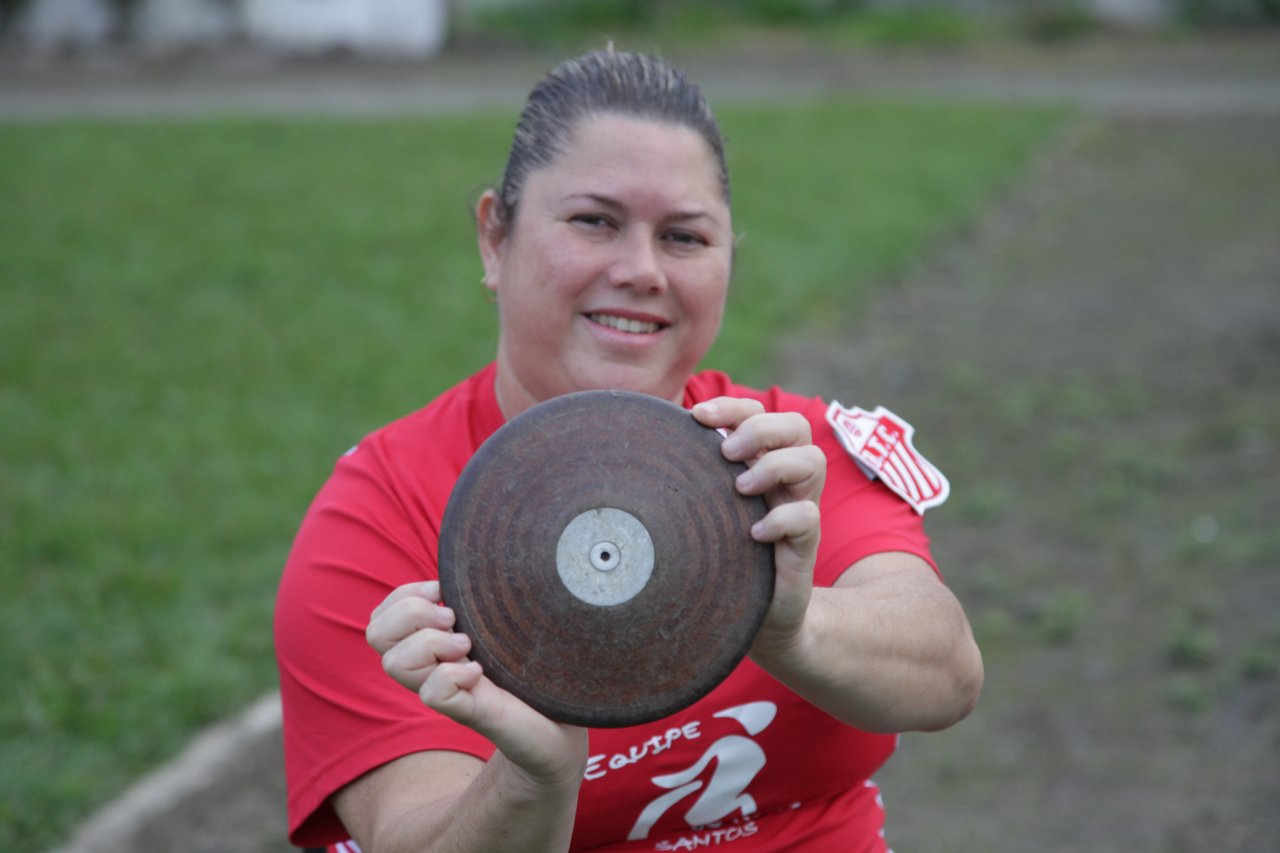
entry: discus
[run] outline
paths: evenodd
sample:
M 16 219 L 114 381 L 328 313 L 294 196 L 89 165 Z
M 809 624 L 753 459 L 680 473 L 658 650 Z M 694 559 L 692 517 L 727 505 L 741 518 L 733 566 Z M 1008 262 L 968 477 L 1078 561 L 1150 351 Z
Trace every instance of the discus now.
M 548 717 L 561 722 L 592 727 L 628 727 L 666 717 L 694 703 L 723 681 L 745 656 L 770 604 L 774 582 L 773 547 L 752 539 L 749 528 L 768 511 L 762 498 L 738 494 L 733 481 L 746 467 L 721 455 L 722 434 L 698 423 L 686 409 L 651 396 L 623 391 L 583 391 L 547 400 L 512 419 L 489 438 L 466 465 L 448 500 L 440 534 L 439 571 L 443 601 L 456 612 L 456 629 L 471 637 L 471 654 L 491 680 Z

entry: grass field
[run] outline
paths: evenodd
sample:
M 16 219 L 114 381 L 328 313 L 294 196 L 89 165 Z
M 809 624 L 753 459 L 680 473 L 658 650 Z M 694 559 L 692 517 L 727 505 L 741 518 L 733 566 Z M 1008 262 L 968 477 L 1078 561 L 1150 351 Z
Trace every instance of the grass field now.
M 275 684 L 269 621 L 276 581 L 298 519 L 335 458 L 364 433 L 430 399 L 491 357 L 495 323 L 480 284 L 468 206 L 500 169 L 513 116 L 478 115 L 424 120 L 120 122 L 0 125 L 0 612 L 5 628 L 0 671 L 9 696 L 0 706 L 0 849 L 43 849 L 59 840 L 74 822 L 180 746 L 200 726 L 227 714 Z M 953 230 L 1018 173 L 1030 149 L 1056 125 L 1056 113 L 954 104 L 832 103 L 737 109 L 723 113 L 735 183 L 735 223 L 742 236 L 727 328 L 708 363 L 763 382 L 776 329 L 823 327 L 825 317 L 856 308 L 871 286 L 903 271 L 930 242 Z

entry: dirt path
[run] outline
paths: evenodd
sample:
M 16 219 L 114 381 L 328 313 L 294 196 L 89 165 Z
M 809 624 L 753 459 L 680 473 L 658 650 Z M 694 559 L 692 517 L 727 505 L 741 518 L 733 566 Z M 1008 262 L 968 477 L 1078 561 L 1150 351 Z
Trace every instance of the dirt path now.
M 785 372 L 842 399 L 887 403 L 921 426 L 916 438 L 952 476 L 954 500 L 928 519 L 947 575 L 969 610 L 987 657 L 988 683 L 979 711 L 961 726 L 942 734 L 909 736 L 882 779 L 890 815 L 890 838 L 900 850 L 1270 850 L 1279 836 L 1280 638 L 1273 610 L 1280 590 L 1280 198 L 1280 116 L 1230 119 L 1082 119 L 1042 160 L 1023 186 L 965 240 L 928 264 L 867 316 L 849 319 L 847 340 L 788 346 Z
M 1069 99 L 1085 110 L 1043 154 L 1022 185 L 971 229 L 940 250 L 863 316 L 843 318 L 828 339 L 783 342 L 778 381 L 862 405 L 886 404 L 917 424 L 919 445 L 952 476 L 954 499 L 928 518 L 948 579 L 966 603 L 987 656 L 988 686 L 978 713 L 946 734 L 908 736 L 883 778 L 892 841 L 899 850 L 1260 850 L 1280 838 L 1280 638 L 1273 613 L 1280 592 L 1280 157 L 1280 44 L 1244 44 L 1087 47 L 1033 60 L 1017 52 L 983 59 L 895 58 L 878 64 L 786 54 L 753 64 L 755 77 L 737 76 L 728 61 L 705 70 L 713 94 L 872 90 L 984 93 L 1003 98 Z M 186 767 L 187 794 L 135 810 L 133 822 L 87 825 L 83 850 L 279 851 L 284 845 L 277 730 L 268 724 L 226 739 L 236 758 Z M 0 85 L 0 114 L 33 116 L 96 110 L 54 77 Z M 221 88 L 216 74 L 182 98 L 155 81 L 124 87 L 110 112 L 153 112 Z M 458 103 L 446 86 L 427 97 L 402 80 L 383 104 Z M 518 97 L 499 74 L 467 97 Z M 293 103 L 323 109 L 304 80 Z
M 672 53 L 672 58 L 704 86 L 713 103 L 820 94 L 874 93 L 986 97 L 1015 102 L 1065 102 L 1107 114 L 1205 115 L 1280 111 L 1280 39 L 1274 34 L 1239 33 L 1211 41 L 1122 39 L 1061 45 L 1051 49 L 1017 44 L 991 44 L 979 48 L 932 51 L 851 51 L 778 37 L 725 50 Z M 34 120 L 71 116 L 182 116 L 228 113 L 269 115 L 310 114 L 378 115 L 461 109 L 492 105 L 517 106 L 530 86 L 559 56 L 465 53 L 424 62 L 363 62 L 335 57 L 291 60 L 245 49 L 213 55 L 154 57 L 142 61 L 128 54 L 86 57 L 70 62 L 0 52 L 0 120 Z

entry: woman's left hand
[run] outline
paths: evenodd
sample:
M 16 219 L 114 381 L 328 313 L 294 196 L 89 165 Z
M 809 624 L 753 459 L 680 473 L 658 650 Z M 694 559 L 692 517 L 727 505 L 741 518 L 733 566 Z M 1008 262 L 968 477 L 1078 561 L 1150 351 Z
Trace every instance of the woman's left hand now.
M 770 655 L 786 651 L 800 636 L 812 594 L 813 572 L 820 536 L 819 502 L 826 477 L 826 458 L 822 450 L 813 444 L 809 422 L 799 413 L 768 413 L 757 400 L 721 397 L 695 405 L 691 413 L 702 425 L 726 430 L 729 434 L 721 446 L 725 458 L 745 463 L 749 468 L 737 478 L 736 489 L 744 495 L 763 495 L 769 512 L 750 531 L 756 541 L 773 543 L 776 576 L 773 600 L 751 649 L 753 653 Z

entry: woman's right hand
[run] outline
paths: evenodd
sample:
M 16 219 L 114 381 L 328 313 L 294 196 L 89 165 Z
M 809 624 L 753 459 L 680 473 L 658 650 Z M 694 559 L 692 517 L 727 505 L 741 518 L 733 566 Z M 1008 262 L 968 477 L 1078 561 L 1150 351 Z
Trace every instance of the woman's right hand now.
M 453 611 L 442 603 L 438 581 L 425 581 L 397 587 L 373 612 L 365 634 L 369 644 L 382 655 L 383 670 L 401 685 L 418 693 L 425 705 L 476 731 L 494 743 L 507 760 L 534 785 L 579 785 L 585 770 L 588 749 L 586 729 L 554 722 L 494 683 L 483 672 L 480 664 L 467 658 L 471 648 L 470 637 L 452 630 L 456 621 Z

